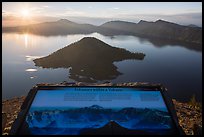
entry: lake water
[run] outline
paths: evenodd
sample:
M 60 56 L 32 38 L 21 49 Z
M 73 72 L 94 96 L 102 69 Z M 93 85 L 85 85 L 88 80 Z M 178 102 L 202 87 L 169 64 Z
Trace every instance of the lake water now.
M 32 60 L 39 57 L 48 55 L 57 50 L 81 39 L 81 38 L 89 36 L 97 38 L 112 46 L 117 47 L 124 48 L 132 52 L 142 52 L 146 54 L 144 60 L 126 60 L 114 63 L 122 74 L 116 78 L 108 81 L 115 83 L 128 82 L 144 82 L 161 83 L 168 88 L 168 93 L 171 97 L 181 101 L 188 101 L 194 94 L 200 102 L 202 99 L 202 50 L 198 50 L 199 48 L 193 49 L 191 45 L 189 49 L 179 44 L 160 44 L 160 42 L 150 41 L 150 40 L 133 36 L 117 36 L 111 37 L 102 35 L 97 33 L 93 33 L 88 35 L 78 35 L 56 36 L 52 36 L 48 37 L 28 34 L 2 33 L 2 76 L 3 74 L 2 83 L 3 84 L 2 91 L 2 99 L 7 99 L 16 96 L 26 95 L 32 87 L 37 83 L 57 83 L 65 81 L 72 82 L 76 82 L 75 80 L 69 78 L 69 69 L 60 68 L 56 69 L 45 69 L 38 67 L 36 67 Z M 97 82 L 101 83 L 107 80 L 99 81 Z

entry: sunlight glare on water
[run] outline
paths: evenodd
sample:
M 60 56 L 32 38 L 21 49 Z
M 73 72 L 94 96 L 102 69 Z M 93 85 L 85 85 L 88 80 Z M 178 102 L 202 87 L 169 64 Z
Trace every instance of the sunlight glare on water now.
M 38 70 L 36 69 L 27 69 L 24 71 L 31 72 L 36 72 Z

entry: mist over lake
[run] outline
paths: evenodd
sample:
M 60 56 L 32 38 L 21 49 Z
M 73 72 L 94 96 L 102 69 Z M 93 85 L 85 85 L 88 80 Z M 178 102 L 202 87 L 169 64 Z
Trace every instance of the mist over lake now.
M 122 73 L 115 78 L 109 79 L 98 80 L 97 83 L 101 83 L 108 81 L 115 83 L 128 82 L 141 82 L 162 83 L 168 90 L 168 92 L 171 97 L 181 101 L 188 101 L 194 94 L 200 102 L 202 99 L 202 48 L 191 45 L 187 45 L 168 41 L 159 41 L 156 39 L 147 39 L 134 36 L 125 35 L 109 36 L 104 36 L 98 33 L 57 36 L 42 36 L 30 34 L 2 33 L 2 74 L 3 76 L 2 99 L 8 99 L 17 96 L 26 95 L 33 86 L 38 83 L 57 83 L 65 81 L 72 82 L 78 82 L 77 79 L 70 79 L 70 68 L 59 68 L 55 69 L 38 67 L 33 62 L 34 59 L 46 56 L 68 45 L 78 41 L 84 37 L 94 37 L 114 47 L 123 48 L 131 52 L 138 52 L 145 53 L 146 57 L 142 60 L 125 60 L 112 63 L 117 67 L 117 71 Z

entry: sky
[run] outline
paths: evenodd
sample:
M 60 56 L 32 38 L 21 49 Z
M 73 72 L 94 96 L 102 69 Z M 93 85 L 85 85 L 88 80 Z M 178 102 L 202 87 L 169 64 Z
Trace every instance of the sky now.
M 3 26 L 9 26 L 22 25 L 42 22 L 49 21 L 54 21 L 58 20 L 62 18 L 79 23 L 89 23 L 95 25 L 100 25 L 108 21 L 115 20 L 120 20 L 133 22 L 137 23 L 141 20 L 151 21 L 155 21 L 161 19 L 168 21 L 173 22 L 184 25 L 194 24 L 202 27 L 202 2 L 57 2 L 2 2 L 2 22 Z

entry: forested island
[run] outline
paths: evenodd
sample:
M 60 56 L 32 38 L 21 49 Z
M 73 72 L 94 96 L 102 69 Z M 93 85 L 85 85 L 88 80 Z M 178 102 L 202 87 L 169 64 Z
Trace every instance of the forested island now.
M 117 67 L 112 63 L 116 62 L 129 59 L 142 60 L 144 59 L 145 55 L 144 53 L 133 53 L 124 49 L 120 48 L 113 47 L 107 44 L 100 40 L 93 37 L 86 37 L 84 38 L 83 38 L 77 42 L 71 44 L 45 57 L 40 58 L 33 60 L 36 66 L 46 68 L 70 68 L 70 78 L 78 81 L 87 82 L 95 82 L 99 80 L 108 80 L 116 78 L 117 76 L 121 74 L 117 69 Z

